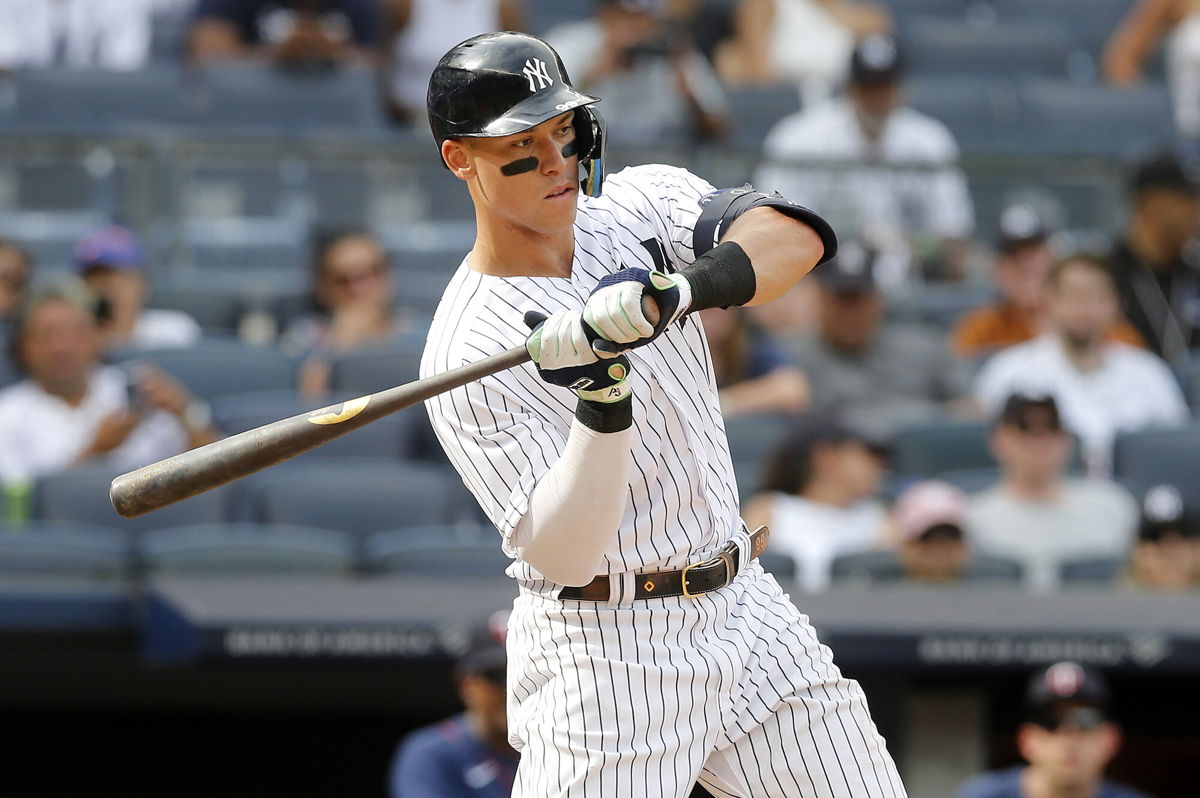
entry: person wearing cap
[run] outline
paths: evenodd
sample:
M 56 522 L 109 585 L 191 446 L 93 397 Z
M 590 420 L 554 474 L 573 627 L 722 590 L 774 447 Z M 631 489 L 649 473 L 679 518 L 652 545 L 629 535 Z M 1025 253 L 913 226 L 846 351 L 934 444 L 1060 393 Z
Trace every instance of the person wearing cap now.
M 839 229 L 856 229 L 880 250 L 912 252 L 928 265 L 938 260 L 947 276 L 960 277 L 974 224 L 972 203 L 965 177 L 958 166 L 958 147 L 950 131 L 940 122 L 903 104 L 903 57 L 894 38 L 870 35 L 859 42 L 850 61 L 850 80 L 844 95 L 789 115 L 774 126 L 764 141 L 764 160 L 755 177 L 755 186 L 762 191 L 777 190 L 821 210 L 839 223 Z
M 506 691 L 507 657 L 504 645 L 495 636 L 498 631 L 477 634 L 469 651 L 456 663 L 455 674 L 458 695 L 464 707 L 464 712 L 413 732 L 399 745 L 391 761 L 388 780 L 390 798 L 508 798 L 512 790 L 519 757 L 509 744 L 506 711 Z
M 1047 324 L 1047 279 L 1055 261 L 1055 254 L 1049 243 L 1050 232 L 1037 211 L 1029 205 L 1015 204 L 1005 209 L 1000 217 L 993 274 L 997 295 L 996 302 L 971 310 L 957 322 L 952 333 L 952 345 L 956 356 L 968 358 L 984 357 L 1006 347 L 1028 341 L 1043 332 Z M 1141 336 L 1126 320 L 1120 319 L 1109 333 L 1113 339 L 1136 346 L 1145 345 Z
M 884 464 L 878 444 L 830 416 L 801 416 L 764 465 L 761 491 L 743 507 L 743 517 L 750 529 L 765 525 L 771 527 L 771 549 L 795 559 L 799 585 L 809 592 L 823 590 L 829 584 L 831 563 L 837 555 L 870 549 L 882 541 L 886 511 L 876 497 L 882 484 Z
M 1123 487 L 1104 478 L 1082 478 L 1066 475 L 1074 445 L 1070 432 L 1064 428 L 1057 403 L 1052 396 L 1014 393 L 1006 398 L 990 430 L 989 447 L 1000 468 L 1000 483 L 972 496 L 967 513 L 971 546 L 990 554 L 1014 558 L 1023 564 L 1028 585 L 1034 590 L 1047 591 L 1057 587 L 1059 564 L 1065 559 L 1089 556 L 1122 556 L 1129 546 L 1137 522 L 1137 504 Z
M 642 146 L 716 138 L 723 134 L 728 122 L 728 105 L 724 90 L 710 64 L 687 38 L 668 23 L 666 0 L 597 0 L 594 17 L 557 26 L 546 33 L 545 40 L 559 53 L 575 85 L 584 91 L 604 98 L 608 142 Z
M 1163 361 L 1149 352 L 1109 339 L 1109 332 L 1120 314 L 1114 277 L 1101 260 L 1089 255 L 1075 254 L 1056 263 L 1049 277 L 1049 328 L 1046 333 L 1026 343 L 1013 346 L 993 356 L 976 376 L 975 393 L 982 406 L 991 412 L 998 412 L 1006 398 L 1014 392 L 1054 395 L 1065 424 L 1082 440 L 1084 460 L 1090 473 L 1106 474 L 1110 471 L 1113 442 L 1119 433 L 1152 427 L 1178 427 L 1188 422 L 1189 412 L 1177 380 Z
M 1200 518 L 1186 506 L 1177 487 L 1167 484 L 1159 484 L 1148 489 L 1142 501 L 1142 512 L 1136 542 L 1131 551 L 1126 574 L 1127 584 L 1131 587 L 1152 590 L 1180 592 L 1200 589 Z
M 1146 159 L 1136 167 L 1130 180 L 1128 217 L 1123 231 L 1108 255 L 1108 264 L 1114 274 L 1124 314 L 1144 338 L 1148 347 L 1169 362 L 1174 362 L 1200 347 L 1200 264 L 1194 242 L 1200 230 L 1200 183 L 1175 157 L 1165 154 Z
M 1102 674 L 1076 663 L 1064 661 L 1053 664 L 1032 676 L 1025 693 L 1025 720 L 1016 731 L 1017 748 L 1027 764 L 980 775 L 970 780 L 959 789 L 956 798 L 1147 798 L 1143 793 L 1107 780 L 1103 773 L 1120 749 L 1123 737 L 1110 714 L 1110 691 Z
M 812 391 L 812 409 L 822 413 L 837 413 L 860 428 L 883 438 L 906 424 L 943 420 L 947 415 L 965 417 L 976 412 L 970 393 L 970 376 L 964 364 L 952 357 L 944 340 L 922 327 L 885 323 L 885 296 L 876 283 L 877 252 L 854 240 L 844 241 L 836 258 L 814 269 L 818 296 L 818 329 L 815 334 L 785 341 L 796 364 L 808 375 Z
M 86 462 L 100 462 L 124 469 L 142 466 L 214 440 L 217 435 L 202 410 L 179 382 L 147 364 L 131 371 L 101 364 L 102 337 L 97 320 L 95 299 L 79 279 L 70 276 L 33 292 L 21 308 L 11 346 L 15 363 L 27 378 L 0 391 L 0 482 L 13 486 Z
M 195 320 L 182 311 L 144 308 L 149 289 L 143 269 L 146 261 L 144 244 L 130 229 L 117 226 L 109 226 L 96 231 L 81 239 L 74 248 L 74 261 L 76 270 L 100 302 L 102 329 L 107 350 L 129 347 L 141 349 L 190 346 L 200 340 L 203 332 Z

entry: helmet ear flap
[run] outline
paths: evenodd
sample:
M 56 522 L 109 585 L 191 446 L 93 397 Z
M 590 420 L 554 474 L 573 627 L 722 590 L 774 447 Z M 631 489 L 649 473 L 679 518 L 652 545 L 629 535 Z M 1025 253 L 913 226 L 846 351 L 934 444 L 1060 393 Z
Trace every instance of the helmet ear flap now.
M 596 197 L 600 195 L 604 176 L 604 157 L 605 143 L 603 118 L 593 106 L 582 106 L 576 109 L 573 125 L 575 129 L 579 162 L 581 190 L 588 196 Z

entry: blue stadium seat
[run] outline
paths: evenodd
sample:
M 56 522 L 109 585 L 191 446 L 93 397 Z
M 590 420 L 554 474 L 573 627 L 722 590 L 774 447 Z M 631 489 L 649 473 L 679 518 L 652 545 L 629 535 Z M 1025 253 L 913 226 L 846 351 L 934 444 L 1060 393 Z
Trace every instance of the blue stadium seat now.
M 1098 57 L 1104 44 L 1133 4 L 1130 0 L 1055 0 L 1049 3 L 1044 0 L 996 0 L 993 4 L 1000 21 L 1036 25 L 1049 21 L 1066 27 L 1075 44 Z
M 356 565 L 356 545 L 353 537 L 343 532 L 306 526 L 238 523 L 215 523 L 155 530 L 142 535 L 136 543 L 136 552 L 139 564 L 152 574 L 179 573 L 215 575 L 251 574 L 257 575 L 316 574 L 339 575 L 351 572 Z
M 230 336 L 236 332 L 243 309 L 239 298 L 230 293 L 215 291 L 207 291 L 200 287 L 184 289 L 166 287 L 153 289 L 147 306 L 154 308 L 176 310 L 187 314 L 195 320 L 206 334 Z
M 418 379 L 421 354 L 421 348 L 416 346 L 393 346 L 358 350 L 338 356 L 332 364 L 331 386 L 334 391 L 351 393 L 357 396 L 373 393 Z
M 1170 99 L 1164 86 L 1148 85 L 1120 90 L 1103 84 L 1085 85 L 1059 80 L 1029 80 L 1019 84 L 1021 112 L 1021 147 L 1031 153 L 1047 154 L 1064 153 L 1126 158 L 1161 148 L 1171 142 L 1173 123 Z
M 43 477 L 36 482 L 34 492 L 34 518 L 49 522 L 70 522 L 111 526 L 135 534 L 140 534 L 152 529 L 190 524 L 224 521 L 225 510 L 230 491 L 228 487 L 210 491 L 133 519 L 122 518 L 113 508 L 108 497 L 109 485 L 118 472 L 107 465 L 81 467 Z
M 1014 150 L 1018 126 L 1018 110 L 1016 90 L 1011 80 L 991 76 L 952 73 L 912 76 L 905 84 L 907 100 L 911 106 L 945 124 L 954 136 L 961 150 L 967 153 L 981 151 L 990 152 Z
M 273 349 L 251 346 L 235 340 L 205 339 L 191 347 L 183 348 L 125 351 L 117 355 L 117 360 L 145 362 L 157 366 L 183 383 L 191 392 L 208 401 L 224 394 L 261 390 L 288 390 L 295 387 L 296 367 L 293 361 Z
M 1125 562 L 1122 558 L 1109 556 L 1088 557 L 1068 559 L 1059 563 L 1059 576 L 1061 584 L 1065 587 L 1084 587 L 1088 586 L 1105 587 L 1112 587 L 1123 569 Z
M 912 296 L 896 301 L 895 313 L 912 321 L 942 330 L 949 330 L 961 316 L 970 310 L 990 302 L 995 297 L 995 290 L 990 284 L 958 283 L 928 283 L 913 292 Z
M 594 0 L 530 0 L 527 4 L 528 12 L 529 30 L 538 35 L 542 35 L 555 26 L 567 22 L 571 22 L 591 17 L 596 4 Z
M 259 475 L 246 485 L 248 501 L 254 520 L 270 523 L 303 524 L 361 534 L 403 526 L 447 523 L 461 519 L 475 520 L 478 516 L 476 505 L 455 473 L 445 468 L 423 463 L 401 463 L 377 459 L 347 460 L 335 462 L 321 461 L 298 462 L 288 468 L 277 468 Z
M 379 100 L 377 77 L 366 69 L 344 68 L 313 74 L 294 74 L 268 66 L 254 66 L 243 64 L 219 64 L 206 67 L 202 78 L 201 101 L 187 119 L 192 122 L 224 129 L 247 131 L 264 131 L 276 134 L 333 133 L 378 133 L 386 128 Z
M 791 556 L 768 550 L 759 555 L 758 559 L 764 570 L 780 579 L 795 579 L 797 570 L 795 559 Z
M 800 101 L 797 85 L 789 83 L 759 86 L 740 86 L 727 91 L 732 132 L 729 143 L 740 149 L 753 152 L 761 152 L 764 139 L 777 122 L 800 109 Z
M 763 462 L 759 460 L 747 461 L 738 461 L 734 460 L 733 464 L 740 501 L 743 505 L 759 491 L 762 477 Z
M 138 71 L 118 72 L 90 69 L 45 68 L 23 70 L 15 73 L 16 103 L 13 120 L 19 127 L 80 132 L 129 132 L 140 127 L 181 124 L 186 116 L 186 92 L 180 68 L 176 65 L 155 65 Z
M 291 219 L 230 217 L 224 218 L 187 220 L 183 228 L 185 254 L 193 268 L 201 272 L 221 270 L 227 274 L 235 272 L 265 272 L 281 276 L 285 273 L 291 273 L 290 283 L 298 287 L 306 285 L 309 275 L 308 264 L 309 252 L 307 230 L 304 225 Z
M 724 420 L 732 461 L 736 463 L 762 463 L 776 449 L 780 442 L 786 435 L 795 417 L 779 414 L 747 414 L 728 418 Z
M 370 535 L 363 543 L 364 567 L 371 572 L 392 575 L 424 573 L 435 573 L 439 575 L 486 576 L 491 575 L 502 577 L 505 570 L 513 561 L 502 552 L 500 537 L 495 531 L 473 526 L 443 526 L 426 526 L 384 531 Z
M 355 397 L 349 394 L 330 396 L 318 404 L 292 390 L 278 391 L 256 391 L 218 396 L 212 401 L 213 419 L 216 426 L 226 434 L 235 434 L 285 418 L 309 412 L 323 406 L 331 406 Z M 400 414 L 378 419 L 366 427 L 331 440 L 306 454 L 308 458 L 351 457 L 376 457 L 400 460 L 407 450 L 407 435 L 409 428 Z M 422 412 L 422 408 L 414 408 L 413 412 Z
M 69 269 L 72 263 L 72 250 L 80 238 L 111 222 L 106 215 L 92 211 L 19 211 L 0 213 L 0 237 L 15 240 L 29 251 L 38 274 Z
M 957 75 L 970 74 L 1009 78 L 1028 75 L 1053 77 L 1064 76 L 1066 69 L 1066 55 L 1073 41 L 1065 27 L 1052 21 L 999 23 L 991 25 L 976 25 L 939 18 L 913 18 L 901 26 L 900 37 L 908 62 L 908 68 L 912 75 Z
M 32 577 L 53 576 L 108 580 L 125 578 L 131 571 L 131 549 L 128 535 L 117 528 L 62 521 L 34 521 L 18 526 L 0 525 L 0 577 Z
M 1113 467 L 1115 476 L 1127 481 L 1139 493 L 1156 484 L 1164 483 L 1173 484 L 1179 489 L 1184 501 L 1193 512 L 1200 514 L 1200 423 L 1183 429 L 1150 429 L 1119 435 L 1114 446 Z
M 908 582 L 895 551 L 869 551 L 837 556 L 831 564 L 831 575 L 834 583 L 864 585 Z M 1014 559 L 976 554 L 972 556 L 960 586 L 986 586 L 1005 585 L 1016 587 L 1022 583 L 1024 573 L 1022 565 Z
M 988 426 L 982 422 L 949 422 L 909 426 L 897 431 L 892 440 L 891 468 L 897 473 L 912 476 L 931 477 L 945 472 L 963 469 L 993 468 L 997 465 L 988 450 Z

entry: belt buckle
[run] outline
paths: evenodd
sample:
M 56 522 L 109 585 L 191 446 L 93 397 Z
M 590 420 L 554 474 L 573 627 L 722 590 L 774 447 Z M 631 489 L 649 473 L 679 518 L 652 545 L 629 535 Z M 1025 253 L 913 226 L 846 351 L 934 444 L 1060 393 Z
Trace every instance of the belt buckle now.
M 688 590 L 688 574 L 692 569 L 710 566 L 720 561 L 726 564 L 726 578 L 723 586 L 728 585 L 734 575 L 734 569 L 732 555 L 725 551 L 719 551 L 715 557 L 707 561 L 688 565 L 683 568 L 681 574 L 681 588 L 683 597 L 694 598 L 708 591 L 692 592 Z

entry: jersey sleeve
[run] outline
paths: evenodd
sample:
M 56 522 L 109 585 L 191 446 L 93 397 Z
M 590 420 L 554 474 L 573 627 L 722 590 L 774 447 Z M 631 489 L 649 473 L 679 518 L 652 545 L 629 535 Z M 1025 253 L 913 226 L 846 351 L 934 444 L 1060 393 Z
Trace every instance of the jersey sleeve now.
M 649 165 L 628 168 L 612 176 L 606 183 L 605 192 L 611 194 L 618 204 L 622 204 L 655 230 L 657 239 L 663 243 L 675 268 L 681 268 L 695 260 L 693 245 L 693 231 L 701 210 L 700 199 L 717 189 L 711 183 L 681 168 L 663 165 Z

